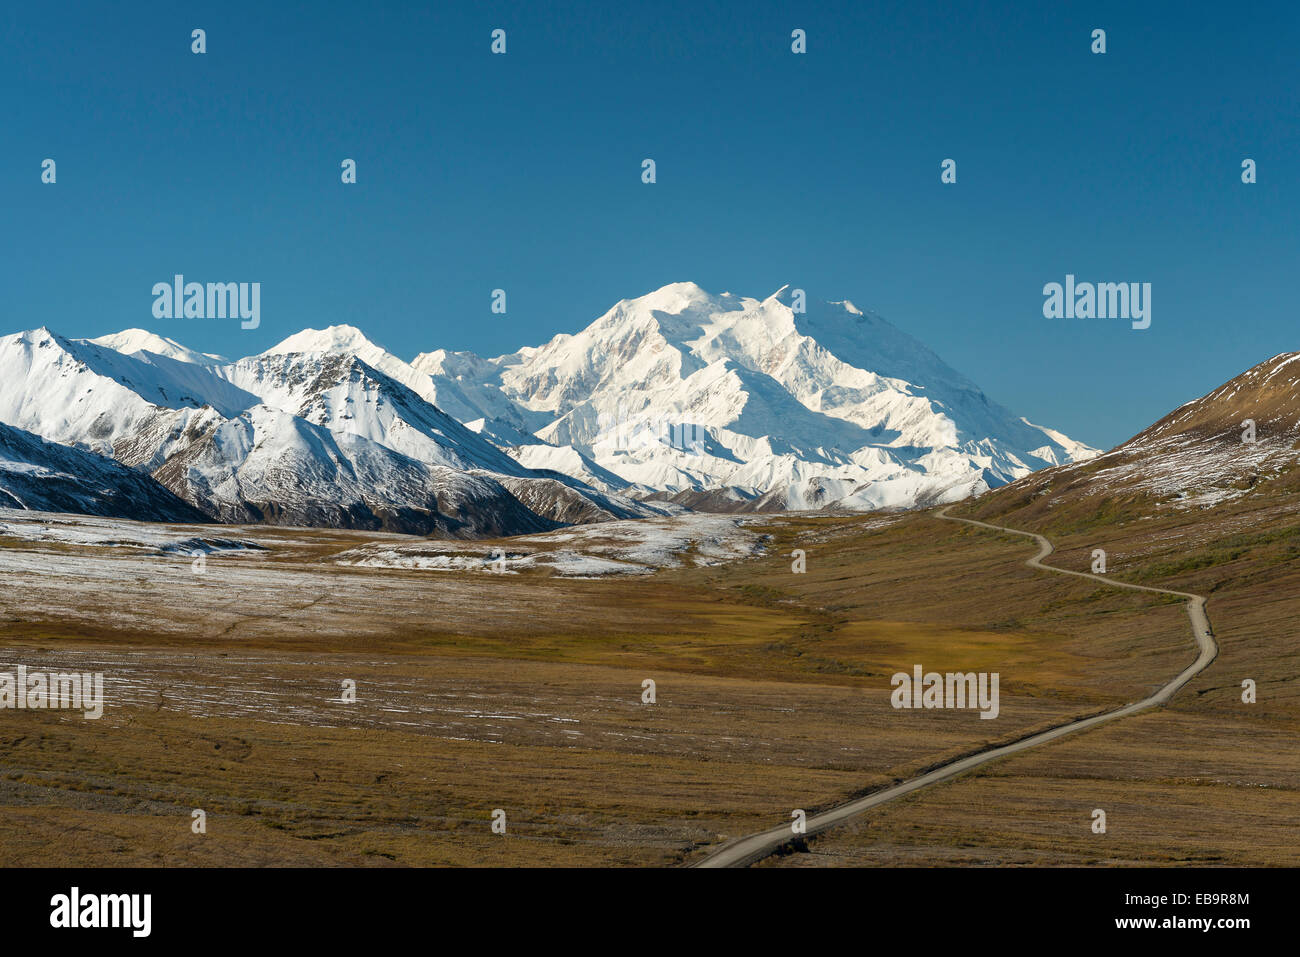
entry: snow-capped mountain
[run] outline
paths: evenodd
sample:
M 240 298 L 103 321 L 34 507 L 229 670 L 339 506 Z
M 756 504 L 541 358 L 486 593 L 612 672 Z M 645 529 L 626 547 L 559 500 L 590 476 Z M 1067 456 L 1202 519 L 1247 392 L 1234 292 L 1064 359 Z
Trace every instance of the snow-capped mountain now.
M 265 405 L 258 405 L 230 419 L 213 418 L 190 436 L 191 442 L 152 473 L 159 482 L 224 522 L 377 529 L 455 537 L 499 536 L 555 528 L 558 524 L 527 508 L 501 484 L 488 477 L 418 461 L 361 436 L 344 431 L 334 431 Z
M 605 495 L 572 479 L 531 471 L 400 384 L 354 357 L 317 353 L 276 353 L 223 364 L 138 350 L 133 346 L 159 344 L 133 334 L 121 340 L 129 355 L 86 340 L 70 340 L 41 329 L 0 338 L 0 420 L 54 441 L 113 458 L 150 476 L 208 517 L 221 521 L 356 527 L 453 536 L 505 535 L 550 529 L 571 521 L 596 521 L 661 513 L 662 509 Z M 197 355 L 172 342 L 175 356 Z
M 301 331 L 261 354 L 230 362 L 138 328 L 93 340 L 68 340 L 44 328 L 0 338 L 0 422 L 116 460 L 150 476 L 213 519 L 378 528 L 458 536 L 511 534 L 574 523 L 662 514 L 683 506 L 719 510 L 906 507 L 961 498 L 1054 464 L 1090 458 L 1095 450 L 1008 413 L 913 338 L 847 301 L 816 303 L 785 287 L 763 300 L 708 293 L 692 283 L 675 283 L 636 299 L 623 300 L 580 332 L 494 359 L 440 349 L 405 362 L 348 325 Z
M 217 374 L 267 405 L 323 427 L 362 437 L 420 461 L 460 470 L 482 469 L 509 474 L 526 474 L 526 470 L 494 446 L 397 381 L 352 354 L 272 352 L 243 359 L 215 370 Z
M 108 517 L 171 522 L 202 522 L 204 516 L 151 478 L 112 460 L 81 449 L 46 441 L 28 432 L 0 424 L 0 507 L 53 512 L 70 512 Z
M 693 283 L 675 283 L 636 299 L 623 300 L 577 335 L 559 335 L 544 345 L 486 361 L 467 353 L 432 352 L 418 356 L 411 366 L 429 375 L 439 395 L 455 390 L 459 416 L 490 437 L 530 430 L 541 442 L 506 441 L 512 455 L 529 467 L 567 468 L 590 483 L 606 485 L 609 474 L 645 494 L 694 501 L 732 502 L 737 507 L 902 507 L 955 499 L 1012 481 L 1039 468 L 1092 457 L 1097 451 L 1009 413 L 913 338 L 849 302 L 809 302 L 797 311 L 794 292 L 786 286 L 764 300 L 708 293 Z
M 664 508 L 622 497 L 617 486 L 588 484 L 582 476 L 544 466 L 526 467 L 476 430 L 467 427 L 434 404 L 440 393 L 433 380 L 374 343 L 353 327 L 335 326 L 322 331 L 304 330 L 261 354 L 217 369 L 217 374 L 259 396 L 264 403 L 325 428 L 357 436 L 421 462 L 492 478 L 529 503 L 530 508 L 549 521 L 564 523 L 634 518 L 663 514 Z
M 68 340 L 43 328 L 0 338 L 0 422 L 30 431 L 52 441 L 80 447 L 150 471 L 177 449 L 191 425 L 213 415 L 230 416 L 257 400 L 214 375 L 208 367 L 147 352 L 126 355 L 88 341 Z

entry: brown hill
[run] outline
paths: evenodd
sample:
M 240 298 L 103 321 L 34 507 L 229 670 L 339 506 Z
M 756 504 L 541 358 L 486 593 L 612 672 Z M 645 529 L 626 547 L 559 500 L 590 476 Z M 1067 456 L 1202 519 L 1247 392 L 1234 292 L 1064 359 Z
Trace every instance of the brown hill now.
M 1182 405 L 1142 432 L 1094 460 L 1044 470 L 980 497 L 965 508 L 965 513 L 989 517 L 1015 517 L 1024 526 L 1065 532 L 1185 510 L 1213 508 L 1232 502 L 1246 509 L 1300 494 L 1300 471 L 1295 468 L 1300 449 L 1300 353 L 1286 353 L 1262 362 L 1204 396 Z

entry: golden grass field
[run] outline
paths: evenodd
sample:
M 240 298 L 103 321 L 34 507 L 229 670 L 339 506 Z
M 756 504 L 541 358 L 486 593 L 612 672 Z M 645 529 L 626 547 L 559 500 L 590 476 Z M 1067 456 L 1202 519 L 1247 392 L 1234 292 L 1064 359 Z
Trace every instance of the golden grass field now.
M 819 810 L 961 754 L 1137 699 L 1168 680 L 1195 657 L 1180 604 L 1025 568 L 1032 546 L 1021 540 L 914 513 L 897 516 L 775 516 L 758 520 L 770 539 L 765 557 L 608 581 L 337 566 L 332 556 L 376 535 L 258 528 L 211 530 L 265 543 L 266 552 L 213 559 L 201 578 L 183 560 L 1 538 L 1 664 L 104 671 L 111 703 L 98 722 L 61 712 L 0 711 L 0 865 L 674 865 L 692 862 L 720 841 L 789 821 L 791 809 Z M 990 766 L 871 813 L 767 864 L 1130 863 L 1296 864 L 1300 800 L 1295 644 L 1289 622 L 1298 584 L 1289 564 L 1257 549 L 1180 574 L 1164 568 L 1206 524 L 1159 520 L 1111 530 L 1115 576 L 1208 592 L 1222 657 L 1170 706 Z M 928 670 L 999 671 L 1001 717 L 981 721 L 976 711 L 894 711 L 888 677 L 919 662 Z M 1051 562 L 1084 569 L 1093 543 L 1085 529 L 1061 539 Z M 1260 703 L 1239 704 L 1240 677 L 1259 681 Z M 1092 808 L 1108 809 L 1109 833 L 1090 833 Z M 357 681 L 357 703 L 337 702 L 342 679 Z M 791 573 L 791 549 L 807 551 L 807 574 Z M 207 812 L 207 834 L 191 833 L 192 809 Z M 641 703 L 643 679 L 657 682 L 657 703 Z M 506 811 L 507 834 L 490 831 L 495 808 Z
M 1030 495 L 1010 504 L 1004 495 L 999 502 L 970 502 L 953 513 L 1049 534 L 1058 550 L 1048 561 L 1062 568 L 1088 569 L 1094 547 L 1106 549 L 1112 578 L 1206 594 L 1220 652 L 1218 659 L 1165 709 L 1138 715 L 994 764 L 884 808 L 850 826 L 809 841 L 810 852 L 767 861 L 764 866 L 923 864 L 1133 864 L 1294 865 L 1300 861 L 1300 751 L 1294 744 L 1300 737 L 1300 648 L 1295 621 L 1300 605 L 1300 517 L 1283 495 L 1186 513 L 1167 510 L 1155 518 L 1105 502 L 1105 515 L 1078 508 L 1046 513 Z M 1242 703 L 1240 682 L 1249 677 L 1258 683 L 1258 702 Z M 1091 833 L 1091 812 L 1097 807 L 1107 811 L 1107 834 Z

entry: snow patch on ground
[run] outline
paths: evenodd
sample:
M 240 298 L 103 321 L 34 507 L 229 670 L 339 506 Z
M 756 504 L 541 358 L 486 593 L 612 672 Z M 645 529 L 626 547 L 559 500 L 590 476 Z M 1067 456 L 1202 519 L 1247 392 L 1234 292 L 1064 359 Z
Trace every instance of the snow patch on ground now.
M 1113 453 L 1099 457 L 1098 462 L 1115 462 L 1097 471 L 1087 494 L 1097 496 L 1112 494 L 1118 488 L 1151 494 L 1161 501 L 1162 506 L 1178 509 L 1209 508 L 1237 499 L 1251 492 L 1257 483 L 1270 481 L 1297 464 L 1297 455 L 1290 436 L 1283 436 L 1251 445 L 1207 441 L 1193 436 L 1176 435 L 1127 446 L 1123 460 Z
M 92 516 L 75 516 L 0 508 L 0 539 L 79 546 L 140 549 L 163 554 L 192 554 L 195 550 L 208 554 L 234 551 L 265 550 L 264 546 L 249 541 L 211 536 L 194 536 L 192 527 L 139 523 Z
M 767 537 L 748 528 L 757 521 L 751 517 L 692 514 L 655 519 L 618 521 L 548 533 L 510 538 L 507 547 L 488 543 L 427 541 L 365 545 L 345 551 L 335 558 L 339 565 L 439 571 L 497 571 L 513 575 L 530 568 L 543 568 L 558 576 L 584 578 L 650 574 L 659 569 L 679 567 L 688 560 L 698 566 L 710 566 L 761 554 Z

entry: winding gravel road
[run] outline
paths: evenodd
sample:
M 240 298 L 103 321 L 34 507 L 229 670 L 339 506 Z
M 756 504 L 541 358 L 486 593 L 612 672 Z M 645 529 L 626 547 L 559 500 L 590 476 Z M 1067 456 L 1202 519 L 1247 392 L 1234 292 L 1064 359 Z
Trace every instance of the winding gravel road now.
M 939 518 L 1035 539 L 1039 546 L 1039 553 L 1025 563 L 1031 567 L 1059 574 L 1073 575 L 1127 589 L 1173 595 L 1187 599 L 1187 609 L 1199 653 L 1195 661 L 1151 696 L 1108 712 L 1062 725 L 1008 744 L 991 748 L 948 763 L 917 777 L 807 818 L 806 836 L 814 835 L 874 808 L 993 761 L 1099 725 L 1165 704 L 1195 676 L 1207 668 L 1219 652 L 1205 609 L 1206 598 L 1194 594 L 1121 582 L 1100 575 L 1057 568 L 1041 563 L 1054 550 L 1050 541 L 1042 535 L 948 515 L 946 506 L 934 514 Z M 769 855 L 795 838 L 788 823 L 778 827 L 728 842 L 693 866 L 710 868 L 747 866 Z

